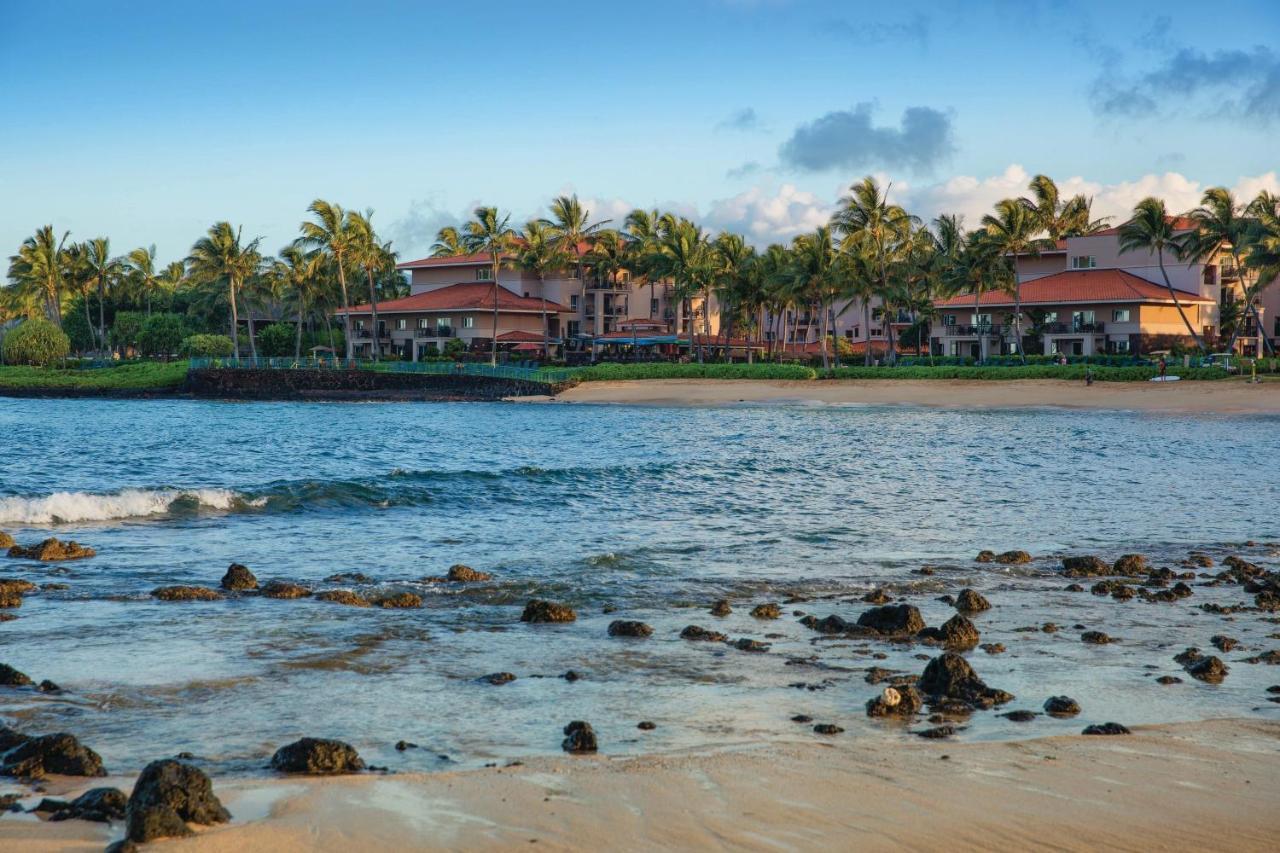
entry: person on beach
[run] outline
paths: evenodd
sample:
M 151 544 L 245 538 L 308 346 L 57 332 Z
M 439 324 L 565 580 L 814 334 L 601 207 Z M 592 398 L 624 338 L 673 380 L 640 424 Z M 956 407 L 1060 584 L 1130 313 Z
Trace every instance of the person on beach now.
M 1162 381 L 1166 381 L 1167 367 L 1167 363 L 1165 357 L 1161 356 L 1158 362 L 1159 376 Z

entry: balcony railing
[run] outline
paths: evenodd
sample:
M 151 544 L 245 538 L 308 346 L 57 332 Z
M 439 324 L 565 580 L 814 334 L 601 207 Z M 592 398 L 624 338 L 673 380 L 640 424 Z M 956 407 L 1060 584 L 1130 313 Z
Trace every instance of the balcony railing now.
M 953 324 L 942 326 L 944 336 L 957 337 L 990 336 L 1003 337 L 1010 332 L 1010 327 L 1006 325 L 994 324 L 964 325 Z
M 1223 281 L 1230 281 L 1237 280 L 1239 277 L 1238 267 L 1225 265 L 1221 267 L 1220 278 Z
M 1066 323 L 1058 322 L 1045 324 L 1042 328 L 1044 334 L 1072 334 L 1103 333 L 1106 325 L 1102 322 L 1076 322 Z
M 432 328 L 420 328 L 416 330 L 415 337 L 419 339 L 438 338 L 449 338 L 457 336 L 454 328 L 450 326 L 436 326 Z

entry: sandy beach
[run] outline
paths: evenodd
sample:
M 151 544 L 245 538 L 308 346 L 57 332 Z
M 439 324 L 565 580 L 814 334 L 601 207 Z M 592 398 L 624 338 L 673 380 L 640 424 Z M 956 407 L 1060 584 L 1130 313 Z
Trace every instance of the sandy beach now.
M 744 403 L 785 403 L 891 405 L 970 408 L 1060 407 L 1090 409 L 1121 409 L 1175 413 L 1280 414 L 1280 383 L 1250 384 L 1244 381 L 1147 383 L 1094 383 L 1091 387 L 1075 381 L 1039 380 L 982 381 L 962 380 L 860 380 L 838 381 L 726 380 L 641 380 L 581 383 L 554 398 L 560 402 L 634 404 L 662 406 L 683 405 L 711 406 Z
M 1132 736 L 1051 738 L 1002 743 L 899 742 L 838 737 L 764 749 L 743 748 L 699 755 L 532 760 L 520 766 L 450 773 L 215 781 L 215 790 L 235 817 L 232 824 L 202 831 L 193 839 L 164 841 L 163 848 L 174 851 L 412 849 L 494 850 L 528 846 L 556 850 L 740 849 L 745 850 L 879 849 L 1272 850 L 1280 821 L 1275 805 L 1280 794 L 1280 722 L 1218 720 L 1138 729 Z M 74 821 L 51 824 L 7 816 L 0 820 L 0 849 L 29 851 L 97 851 L 113 836 L 105 825 Z

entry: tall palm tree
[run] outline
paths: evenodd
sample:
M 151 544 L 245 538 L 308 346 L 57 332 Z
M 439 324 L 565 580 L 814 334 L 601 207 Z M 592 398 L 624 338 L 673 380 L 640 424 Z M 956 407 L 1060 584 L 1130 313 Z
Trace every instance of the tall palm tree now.
M 161 293 L 166 294 L 170 297 L 185 284 L 187 275 L 185 260 L 171 261 L 159 274 L 156 280 L 157 288 Z
M 1034 237 L 1043 227 L 1035 211 L 1016 199 L 1005 199 L 996 204 L 994 214 L 983 215 L 982 222 L 983 227 L 998 249 L 1004 254 L 1012 258 L 1015 308 L 1012 320 L 1015 351 L 1024 365 L 1026 360 L 1023 348 L 1021 325 L 1021 280 L 1019 272 L 1019 256 L 1035 250 Z
M 257 271 L 261 258 L 258 248 L 261 237 L 242 243 L 241 228 L 233 228 L 229 222 L 219 221 L 212 226 L 205 237 L 200 238 L 193 246 L 186 261 L 191 276 L 197 280 L 210 283 L 225 282 L 230 310 L 230 331 L 236 359 L 240 357 L 238 329 L 237 294 L 244 282 Z
M 545 281 L 548 274 L 567 268 L 572 261 L 567 253 L 562 250 L 547 224 L 542 220 L 532 220 L 527 222 L 522 233 L 517 254 L 517 263 L 523 269 L 535 275 L 538 280 L 543 340 L 543 359 L 550 359 L 547 301 L 545 295 Z
M 981 344 L 982 330 L 977 318 L 981 311 L 981 298 L 984 293 L 1000 289 L 1011 290 L 1015 278 L 999 243 L 984 230 L 976 230 L 965 237 L 963 248 L 944 272 L 944 286 L 953 292 L 972 294 L 974 299 L 974 324 L 980 337 L 978 355 L 980 363 L 985 359 L 985 349 Z
M 657 319 L 660 314 L 660 304 L 656 297 L 656 287 L 662 277 L 661 272 L 661 230 L 662 214 L 657 210 L 634 209 L 625 219 L 624 234 L 629 244 L 630 252 L 630 266 L 632 273 L 640 277 L 648 284 L 650 291 L 650 304 L 649 315 L 651 319 Z
M 73 242 L 65 247 L 61 253 L 62 263 L 61 277 L 68 292 L 79 296 L 83 308 L 86 331 L 89 337 L 89 343 L 96 343 L 96 337 L 89 307 L 89 297 L 93 282 L 93 272 L 89 264 L 87 248 L 83 243 Z
M 659 273 L 673 280 L 677 311 L 676 324 L 677 346 L 682 324 L 682 313 L 685 305 L 689 304 L 689 354 L 693 354 L 695 343 L 695 313 L 692 300 L 699 295 L 704 295 L 703 310 L 704 326 L 709 336 L 709 298 L 706 292 L 714 273 L 713 259 L 707 237 L 701 228 L 688 220 L 668 215 L 664 218 L 661 231 L 661 259 L 658 267 Z M 697 347 L 699 364 L 704 360 L 702 346 Z
M 576 259 L 576 273 L 580 287 L 580 306 L 585 312 L 586 296 L 586 280 L 583 274 L 584 252 L 592 241 L 595 234 L 607 224 L 609 220 L 592 222 L 590 211 L 583 208 L 576 194 L 566 196 L 557 196 L 550 205 L 550 217 L 546 220 L 562 249 Z M 595 352 L 595 345 L 593 341 L 592 348 L 593 359 Z
M 1238 204 L 1230 191 L 1222 187 L 1209 188 L 1203 195 L 1201 205 L 1188 214 L 1196 222 L 1196 230 L 1187 236 L 1183 245 L 1183 257 L 1201 263 L 1211 260 L 1224 248 L 1229 252 L 1236 274 L 1240 278 L 1244 309 L 1250 314 L 1265 345 L 1269 347 L 1270 343 L 1255 304 L 1258 268 L 1246 264 L 1257 219 L 1248 215 L 1244 205 Z M 1242 324 L 1238 322 L 1234 324 L 1226 350 L 1231 353 L 1234 349 Z
M 333 257 L 340 289 L 343 314 L 347 361 L 353 358 L 354 345 L 348 292 L 346 282 L 346 266 L 349 261 L 349 251 L 353 238 L 349 214 L 339 205 L 316 198 L 308 208 L 308 212 L 315 218 L 301 223 L 301 237 L 306 247 L 323 249 Z M 373 332 L 377 336 L 376 324 Z
M 144 295 L 146 304 L 146 312 L 149 316 L 152 312 L 152 295 L 158 284 L 158 277 L 155 267 L 156 249 L 154 243 L 148 248 L 138 248 L 133 250 L 126 256 L 126 260 L 134 272 L 139 286 Z
M 295 357 L 300 359 L 304 319 L 313 300 L 318 281 L 317 272 L 322 262 L 321 253 L 317 250 L 308 251 L 296 241 L 281 249 L 278 259 L 272 262 L 269 274 L 278 284 L 281 291 L 295 306 Z
M 464 240 L 470 252 L 488 254 L 490 258 L 493 293 L 493 330 L 491 346 L 491 366 L 497 366 L 499 307 L 499 271 L 515 244 L 517 234 L 509 225 L 510 214 L 500 214 L 496 207 L 480 206 L 473 211 L 473 219 L 464 225 Z
M 747 320 L 742 311 L 752 303 L 755 281 L 754 270 L 756 252 L 739 234 L 723 232 L 713 242 L 714 292 L 720 307 L 721 328 L 719 337 L 723 339 L 723 356 L 732 362 L 732 341 L 735 324 L 740 320 Z M 750 358 L 749 345 L 747 351 Z
M 98 237 L 88 241 L 86 245 L 86 258 L 98 296 L 98 320 L 97 337 L 100 351 L 105 352 L 107 347 L 105 324 L 105 292 L 116 283 L 126 268 L 120 258 L 111 257 L 109 238 Z
M 799 291 L 804 294 L 807 303 L 816 305 L 821 315 L 820 329 L 823 370 L 830 370 L 829 334 L 830 305 L 834 300 L 836 291 L 837 245 L 833 240 L 831 227 L 821 226 L 810 234 L 801 234 L 794 239 L 792 245 L 792 257 L 793 271 Z
M 1040 173 L 1030 181 L 1031 198 L 1023 197 L 1020 201 L 1035 213 L 1042 229 L 1047 233 L 1046 248 L 1055 247 L 1058 241 L 1067 237 L 1087 235 L 1105 227 L 1106 219 L 1095 220 L 1091 218 L 1092 199 L 1080 193 L 1068 199 L 1062 199 L 1057 184 L 1049 177 Z
M 1169 279 L 1163 257 L 1166 250 L 1172 251 L 1176 257 L 1181 257 L 1187 242 L 1185 236 L 1176 233 L 1163 201 L 1154 197 L 1148 197 L 1139 202 L 1131 219 L 1119 228 L 1119 247 L 1121 255 L 1132 251 L 1143 251 L 1156 254 L 1159 267 L 1167 289 L 1184 324 L 1197 347 L 1203 352 L 1205 348 L 1203 341 L 1190 322 Z
M 383 265 L 383 252 L 371 220 L 374 211 L 368 210 L 364 215 L 354 211 L 348 213 L 349 226 L 351 233 L 349 248 L 351 262 L 358 268 L 362 268 L 366 275 L 369 293 L 373 334 L 372 357 L 375 362 L 380 361 L 381 335 L 377 310 L 377 295 L 375 281 L 375 272 Z
M 61 293 L 63 286 L 62 267 L 62 251 L 70 232 L 65 232 L 60 239 L 56 237 L 52 225 L 47 225 L 38 229 L 34 236 L 25 239 L 17 254 L 9 257 L 8 277 L 26 291 L 32 293 L 38 293 L 44 303 L 44 310 L 47 319 L 61 328 Z
M 438 231 L 434 242 L 431 247 L 431 257 L 437 258 L 442 257 L 454 257 L 467 254 L 468 250 L 465 243 L 465 238 L 455 226 L 445 226 Z

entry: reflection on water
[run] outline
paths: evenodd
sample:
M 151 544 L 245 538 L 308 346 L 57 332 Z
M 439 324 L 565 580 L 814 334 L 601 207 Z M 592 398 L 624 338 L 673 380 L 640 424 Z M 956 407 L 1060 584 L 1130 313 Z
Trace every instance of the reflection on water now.
M 1246 601 L 1238 586 L 1201 587 L 1184 603 L 1154 604 L 1066 592 L 1053 555 L 1142 551 L 1158 565 L 1178 566 L 1192 547 L 1221 559 L 1232 552 L 1274 569 L 1279 485 L 1270 468 L 1279 421 L 1269 418 L 1202 418 L 1054 411 L 944 411 L 889 408 L 737 407 L 717 410 L 455 404 L 331 405 L 7 400 L 0 409 L 7 464 L 0 472 L 0 527 L 23 541 L 55 533 L 97 546 L 96 559 L 51 567 L 6 560 L 3 575 L 69 585 L 28 596 L 15 621 L 0 624 L 0 660 L 68 689 L 61 697 L 6 690 L 0 712 L 10 725 L 80 734 L 115 769 L 136 769 L 151 758 L 188 750 L 221 770 L 257 770 L 284 741 L 304 734 L 349 739 L 372 764 L 432 770 L 557 750 L 565 721 L 588 718 L 612 754 L 811 736 L 791 715 L 841 723 L 852 736 L 906 737 L 902 729 L 865 719 L 861 706 L 879 690 L 863 681 L 870 666 L 918 674 L 928 647 L 823 638 L 797 623 L 799 614 L 858 616 L 862 594 L 878 586 L 919 606 L 931 626 L 955 612 L 937 597 L 972 584 L 996 605 L 973 621 L 1005 654 L 969 654 L 987 683 L 1019 695 L 1012 707 L 1037 710 L 1047 695 L 1066 693 L 1085 706 L 1078 720 L 1020 723 L 977 713 L 961 737 L 998 738 L 1078 731 L 1088 721 L 1146 722 L 1280 712 L 1263 691 L 1280 675 L 1238 659 L 1278 645 L 1276 619 L 1255 613 L 1217 616 L 1195 605 Z M 308 599 L 164 603 L 148 598 L 156 585 L 215 585 L 231 561 L 247 563 L 257 575 L 374 595 L 409 589 L 425 598 L 421 610 L 356 609 Z M 1241 640 L 1225 683 L 1160 686 L 1156 676 L 1183 673 L 1171 656 L 1220 632 Z M 522 625 L 519 610 L 531 596 L 568 602 L 579 610 L 574 625 Z M 689 623 L 773 644 L 767 655 L 678 639 Z M 1041 558 L 1028 567 L 971 563 L 977 549 L 1017 547 Z M 431 580 L 459 561 L 493 573 L 495 580 L 462 587 Z M 615 618 L 642 619 L 655 628 L 648 640 L 609 639 L 606 626 Z M 752 604 L 785 601 L 779 621 L 753 619 Z M 1120 639 L 1109 647 L 1082 644 L 1080 631 L 1097 629 Z M 478 679 L 503 670 L 519 677 L 500 687 Z M 735 607 L 727 618 L 706 613 L 722 597 Z M 324 582 L 341 572 L 365 574 L 359 581 Z

